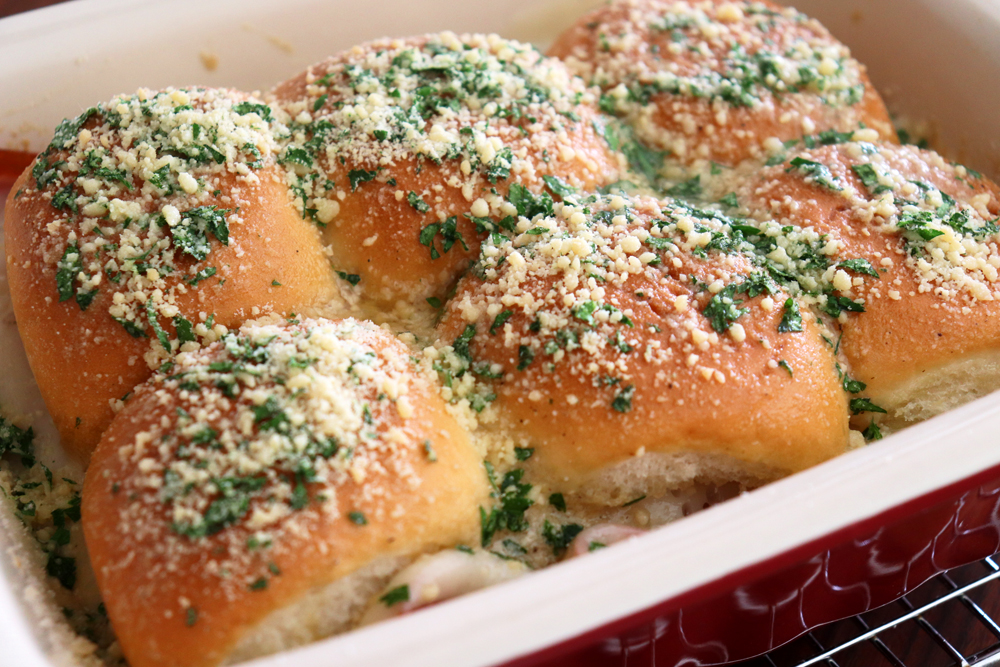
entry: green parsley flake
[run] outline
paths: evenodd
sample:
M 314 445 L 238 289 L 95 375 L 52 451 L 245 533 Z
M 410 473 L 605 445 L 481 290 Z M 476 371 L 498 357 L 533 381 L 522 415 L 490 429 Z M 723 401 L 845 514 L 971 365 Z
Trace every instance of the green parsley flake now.
M 803 332 L 803 323 L 801 314 L 797 302 L 792 298 L 788 298 L 785 302 L 783 308 L 784 310 L 782 319 L 779 324 L 778 329 L 779 333 Z
M 500 329 L 510 318 L 513 314 L 513 311 L 509 310 L 504 310 L 496 316 L 489 330 L 489 335 L 495 335 L 498 329 Z
M 623 414 L 629 412 L 632 408 L 632 400 L 635 393 L 635 386 L 630 384 L 625 387 L 618 392 L 612 402 L 612 408 L 616 411 Z
M 404 584 L 392 589 L 380 597 L 379 601 L 383 603 L 386 607 L 390 607 L 396 604 L 410 600 L 409 584 Z
M 892 191 L 891 187 L 880 184 L 878 174 L 870 164 L 851 165 L 851 170 L 856 174 L 870 194 L 875 195 L 881 194 L 888 191 Z
M 829 169 L 826 165 L 800 157 L 795 157 L 790 162 L 790 167 L 786 169 L 786 172 L 796 170 L 814 183 L 833 191 L 840 191 L 843 189 L 838 180 L 834 177 Z
M 348 283 L 353 286 L 357 286 L 361 280 L 361 276 L 357 274 L 351 274 L 341 271 L 337 271 L 337 275 Z
M 423 445 L 427 460 L 430 462 L 436 462 L 438 459 L 437 455 L 430 440 L 424 440 Z
M 427 213 L 432 209 L 423 199 L 420 195 L 413 191 L 410 191 L 407 196 L 407 200 L 411 207 L 412 207 L 418 212 L 422 214 Z
M 552 549 L 554 554 L 558 556 L 565 552 L 570 543 L 583 531 L 583 526 L 579 524 L 573 523 L 567 524 L 557 527 L 545 519 L 543 526 L 542 536 Z
M 866 441 L 874 441 L 882 439 L 884 437 L 874 418 L 873 418 L 869 424 L 862 433 Z
M 372 181 L 377 177 L 377 170 L 352 169 L 348 173 L 348 177 L 352 192 L 356 191 L 359 185 Z
M 869 412 L 887 414 L 887 411 L 879 406 L 873 403 L 868 398 L 854 398 L 850 400 L 850 407 L 852 414 L 857 415 L 865 412 Z
M 628 507 L 641 501 L 645 499 L 647 496 L 645 493 L 623 504 L 622 507 Z
M 843 268 L 861 274 L 877 278 L 880 277 L 878 272 L 872 265 L 869 260 L 862 258 L 856 258 L 843 261 L 837 264 L 837 268 Z
M 557 177 L 549 175 L 544 175 L 542 178 L 549 190 L 554 194 L 562 198 L 564 198 L 570 195 L 576 194 L 577 188 L 571 186 L 566 183 Z
M 554 493 L 549 496 L 549 504 L 559 511 L 566 512 L 566 503 L 564 497 L 562 493 Z

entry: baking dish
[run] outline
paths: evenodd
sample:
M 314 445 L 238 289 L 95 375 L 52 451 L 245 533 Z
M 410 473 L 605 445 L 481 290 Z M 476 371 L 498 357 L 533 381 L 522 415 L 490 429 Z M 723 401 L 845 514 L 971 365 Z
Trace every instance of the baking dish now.
M 940 570 L 992 553 L 1000 547 L 1000 453 L 994 433 L 1000 424 L 1000 397 L 992 396 L 823 465 L 664 528 L 648 536 L 404 618 L 253 663 L 261 666 L 341 664 L 480 665 L 552 661 L 592 664 L 641 659 L 657 665 L 718 663 L 760 653 L 815 625 L 887 602 Z M 554 33 L 578 15 L 586 3 L 539 7 L 526 1 L 349 4 L 312 2 L 172 2 L 167 8 L 120 0 L 76 2 L 0 22 L 0 146 L 40 148 L 55 122 L 94 101 L 133 88 L 198 83 L 246 88 L 264 87 L 345 46 L 384 34 L 400 35 L 439 29 L 490 31 L 531 39 Z M 1000 73 L 1000 49 L 990 37 L 1000 31 L 1000 7 L 967 0 L 935 3 L 797 4 L 827 23 L 871 68 L 874 80 L 904 114 L 929 120 L 939 147 L 996 177 L 1000 120 L 995 113 L 998 92 L 988 86 Z M 3 664 L 54 665 L 52 639 L 11 534 L 0 535 L 5 579 L 0 584 L 0 636 L 5 644 Z M 6 316 L 0 403 L 23 413 L 38 409 L 30 387 L 9 380 L 25 368 Z

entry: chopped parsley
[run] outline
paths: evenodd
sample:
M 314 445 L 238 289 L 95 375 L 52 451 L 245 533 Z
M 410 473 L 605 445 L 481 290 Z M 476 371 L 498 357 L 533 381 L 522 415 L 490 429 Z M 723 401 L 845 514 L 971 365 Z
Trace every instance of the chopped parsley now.
M 531 219 L 541 215 L 548 217 L 553 216 L 553 200 L 546 192 L 536 196 L 520 183 L 513 183 L 510 187 L 507 198 L 515 207 L 519 216 Z
M 433 443 L 429 440 L 424 440 L 423 445 L 427 460 L 430 462 L 436 462 L 438 459 L 436 452 L 433 447 Z
M 523 371 L 531 364 L 534 359 L 534 353 L 531 348 L 525 345 L 520 345 L 518 349 L 518 360 L 517 371 Z
M 257 104 L 245 101 L 232 106 L 234 112 L 240 115 L 246 115 L 252 113 L 256 113 L 263 121 L 270 122 L 272 119 L 271 110 L 269 106 L 262 104 Z
M 56 279 L 57 290 L 60 303 L 74 298 L 81 310 L 86 310 L 97 294 L 97 289 L 87 292 L 75 288 L 79 274 L 83 272 L 81 253 L 77 245 L 73 243 L 66 246 L 65 250 L 57 266 Z
M 944 234 L 944 231 L 929 227 L 935 220 L 934 214 L 929 211 L 912 212 L 908 211 L 901 214 L 897 222 L 897 226 L 904 230 L 914 232 L 923 240 L 928 241 Z
M 390 590 L 379 598 L 379 601 L 387 607 L 390 607 L 396 604 L 410 600 L 409 584 L 404 584 Z
M 431 260 L 437 259 L 444 253 L 449 252 L 456 242 L 461 244 L 465 251 L 470 250 L 462 235 L 457 229 L 457 219 L 454 215 L 441 222 L 432 223 L 422 228 L 418 238 L 420 243 L 430 249 Z M 439 252 L 434 242 L 437 236 L 441 236 L 441 251 Z
M 570 543 L 583 531 L 583 526 L 579 524 L 573 523 L 567 524 L 557 527 L 546 519 L 543 525 L 542 536 L 552 549 L 554 554 L 558 556 L 565 552 Z
M 463 331 L 453 343 L 453 348 L 456 355 L 471 363 L 472 359 L 472 355 L 469 346 L 476 333 L 476 328 L 474 324 L 468 324 Z
M 703 189 L 701 184 L 700 175 L 699 174 L 668 189 L 666 193 L 671 196 L 686 198 L 690 199 L 695 198 L 701 195 Z
M 510 318 L 513 314 L 513 311 L 509 310 L 504 310 L 496 316 L 489 330 L 489 335 L 495 335 L 498 329 L 500 329 Z
M 852 378 L 844 372 L 842 380 L 842 385 L 845 392 L 855 394 L 862 392 L 867 388 L 867 384 L 861 381 Z
M 377 170 L 351 169 L 348 173 L 348 177 L 352 192 L 356 191 L 360 184 L 372 181 L 377 177 Z
M 882 439 L 883 435 L 874 418 L 872 420 L 862 433 L 866 441 L 874 441 Z
M 734 283 L 725 287 L 713 296 L 701 312 L 708 320 L 711 327 L 718 333 L 725 333 L 737 319 L 748 313 L 750 309 L 738 307 L 743 302 L 735 297 L 741 290 L 742 284 Z
M 645 499 L 647 496 L 645 493 L 623 504 L 622 507 L 628 507 L 641 501 Z
M 562 493 L 554 493 L 549 496 L 549 504 L 559 511 L 566 512 L 566 503 L 564 497 Z
M 885 192 L 892 191 L 891 187 L 880 184 L 878 174 L 870 163 L 851 165 L 851 170 L 857 175 L 868 192 L 873 195 L 881 194 Z
M 410 191 L 407 196 L 407 200 L 411 207 L 421 214 L 428 213 L 431 209 L 430 205 L 427 204 L 420 195 L 413 191 Z
M 488 512 L 480 506 L 481 532 L 481 545 L 487 547 L 495 534 L 500 531 L 522 532 L 528 528 L 528 523 L 523 513 L 534 503 L 528 495 L 533 486 L 522 481 L 524 471 L 520 469 L 512 470 L 505 475 L 501 483 L 497 487 L 491 466 L 487 465 L 487 475 L 494 489 L 493 496 L 499 498 L 499 503 Z
M 738 208 L 739 204 L 737 196 L 734 192 L 730 192 L 718 200 L 719 203 L 730 208 Z
M 873 403 L 868 398 L 854 398 L 850 400 L 850 407 L 852 414 L 856 415 L 867 412 L 887 414 L 887 411 L 881 407 Z
M 612 408 L 616 411 L 623 414 L 629 412 L 632 408 L 632 400 L 635 393 L 635 386 L 630 384 L 621 389 L 616 395 L 612 402 Z
M 779 333 L 803 332 L 803 323 L 801 313 L 797 302 L 792 298 L 788 298 L 785 302 L 783 308 L 783 315 L 778 327 Z
M 843 261 L 837 264 L 837 268 L 843 268 L 861 274 L 877 278 L 880 277 L 878 272 L 872 265 L 869 260 L 862 258 L 856 258 Z
M 515 454 L 515 458 L 519 461 L 524 461 L 529 459 L 534 453 L 534 448 L 529 448 L 515 447 L 514 450 Z
M 357 274 L 351 274 L 341 271 L 337 271 L 337 275 L 348 283 L 353 286 L 357 286 L 361 280 L 361 276 Z
M 208 235 L 214 236 L 222 245 L 228 245 L 229 239 L 229 231 L 226 217 L 231 211 L 227 209 L 221 209 L 213 205 L 193 208 L 183 213 L 180 221 L 171 231 L 174 242 L 181 251 L 199 261 L 204 260 L 208 255 L 211 249 Z
M 191 278 L 186 281 L 189 285 L 195 286 L 202 281 L 207 279 L 213 276 L 217 273 L 217 269 L 214 267 L 208 267 L 201 270 L 194 274 Z
M 864 304 L 856 302 L 847 297 L 840 296 L 832 294 L 826 294 L 827 299 L 826 302 L 821 308 L 822 311 L 835 318 L 840 316 L 843 311 L 851 312 L 865 312 Z
M 542 178 L 549 190 L 554 194 L 562 198 L 575 194 L 577 192 L 577 188 L 571 186 L 557 177 L 549 175 L 544 175 Z
M 792 166 L 786 169 L 786 172 L 796 170 L 819 185 L 833 191 L 841 191 L 842 187 L 826 165 L 800 157 L 795 157 L 788 163 Z

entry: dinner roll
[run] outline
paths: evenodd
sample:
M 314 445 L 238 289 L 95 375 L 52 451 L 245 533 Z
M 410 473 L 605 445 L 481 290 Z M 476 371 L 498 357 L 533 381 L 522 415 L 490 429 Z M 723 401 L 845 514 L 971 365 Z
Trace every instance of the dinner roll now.
M 868 426 L 883 409 L 889 413 L 877 421 L 894 429 L 932 416 L 1000 388 L 1000 298 L 998 236 L 1000 188 L 974 171 L 950 163 L 935 153 L 910 146 L 850 142 L 793 154 L 783 163 L 764 170 L 737 194 L 737 203 L 747 212 L 785 224 L 808 224 L 843 249 L 840 254 L 860 259 L 829 265 L 819 308 L 839 317 L 843 335 L 839 348 L 849 361 L 855 395 L 852 408 L 863 415 L 856 418 L 857 426 Z M 870 437 L 878 436 L 878 427 L 871 427 Z
M 776 143 L 827 130 L 853 131 L 862 124 L 876 130 L 883 139 L 895 140 L 895 133 L 882 100 L 869 81 L 864 68 L 819 22 L 769 1 L 687 0 L 616 0 L 579 19 L 574 26 L 559 37 L 548 53 L 564 59 L 571 70 L 602 89 L 601 108 L 624 117 L 642 140 L 687 164 L 701 158 L 728 165 L 765 154 L 764 141 Z
M 171 372 L 159 372 L 139 388 L 113 422 L 95 452 L 83 488 L 82 521 L 89 552 L 114 630 L 131 667 L 204 667 L 240 661 L 310 641 L 347 628 L 395 571 L 417 556 L 478 536 L 478 506 L 488 495 L 481 459 L 434 389 L 413 367 L 407 348 L 370 322 L 303 320 L 299 323 L 250 323 L 200 351 L 179 354 Z
M 385 308 L 400 300 L 409 304 L 444 295 L 478 252 L 480 238 L 514 210 L 506 198 L 511 184 L 521 184 L 533 193 L 587 190 L 617 180 L 618 161 L 594 127 L 597 115 L 592 94 L 558 60 L 543 58 L 533 46 L 491 36 L 444 33 L 401 40 L 382 40 L 359 46 L 318 64 L 273 90 L 275 102 L 289 112 L 291 140 L 280 159 L 295 170 L 289 181 L 303 216 L 324 226 L 336 268 Z
M 595 502 L 618 505 L 641 494 L 662 494 L 696 480 L 712 483 L 739 481 L 751 486 L 813 465 L 845 451 L 849 444 L 846 397 L 837 380 L 833 349 L 822 340 L 818 326 L 748 253 L 719 231 L 725 218 L 677 202 L 593 196 L 554 206 L 549 214 L 519 220 L 515 235 L 492 237 L 483 245 L 478 265 L 462 280 L 455 298 L 448 304 L 438 333 L 446 346 L 437 365 L 453 377 L 475 375 L 486 389 L 475 389 L 470 402 L 487 393 L 516 442 L 535 451 L 528 463 L 534 476 L 560 491 L 579 494 Z
M 125 397 L 174 351 L 210 341 L 250 317 L 268 311 L 287 313 L 335 298 L 336 282 L 314 225 L 303 221 L 291 204 L 280 168 L 275 162 L 277 128 L 270 109 L 252 97 L 229 90 L 171 89 L 118 97 L 59 125 L 51 144 L 19 179 L 6 207 L 5 224 L 8 275 L 14 311 L 35 378 L 68 450 L 85 461 L 113 416 L 112 403 Z

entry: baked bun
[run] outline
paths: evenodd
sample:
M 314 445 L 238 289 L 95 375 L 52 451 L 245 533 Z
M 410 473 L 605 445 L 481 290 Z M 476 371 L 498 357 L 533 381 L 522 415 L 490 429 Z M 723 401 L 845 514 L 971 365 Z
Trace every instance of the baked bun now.
M 514 439 L 535 450 L 528 464 L 555 489 L 614 506 L 642 494 L 661 494 L 695 480 L 721 483 L 738 480 L 750 486 L 806 468 L 845 451 L 849 444 L 846 397 L 837 380 L 833 350 L 821 337 L 814 319 L 805 315 L 750 254 L 731 244 L 720 246 L 709 224 L 720 226 L 725 218 L 678 202 L 593 196 L 555 205 L 549 214 L 521 220 L 511 238 L 496 235 L 484 244 L 478 265 L 462 280 L 438 330 L 442 342 L 454 342 L 437 365 L 454 375 L 477 375 Z
M 256 99 L 231 90 L 168 90 L 118 97 L 60 125 L 50 146 L 19 179 L 6 206 L 5 225 L 8 277 L 15 314 L 34 375 L 67 449 L 85 462 L 113 416 L 112 402 L 123 398 L 176 350 L 211 341 L 250 317 L 269 311 L 287 313 L 335 298 L 337 284 L 314 225 L 304 222 L 290 203 L 281 168 L 275 162 L 277 127 L 269 108 Z
M 247 324 L 206 349 L 178 355 L 172 374 L 158 373 L 140 388 L 117 416 L 95 452 L 84 485 L 81 522 L 108 614 L 131 667 L 203 667 L 236 662 L 313 640 L 347 628 L 395 571 L 420 554 L 474 539 L 478 534 L 478 506 L 488 495 L 481 459 L 432 386 L 414 371 L 407 348 L 373 324 L 348 319 L 343 321 L 305 320 L 297 324 Z
M 670 153 L 685 164 L 700 159 L 731 165 L 763 154 L 762 143 L 774 137 L 781 142 L 828 130 L 851 132 L 862 124 L 877 131 L 883 139 L 895 141 L 896 136 L 882 100 L 869 81 L 864 68 L 821 24 L 794 10 L 766 1 L 683 0 L 617 0 L 581 18 L 555 42 L 548 54 L 563 58 L 571 70 L 604 91 L 600 107 L 624 117 L 642 141 Z
M 408 305 L 444 295 L 477 254 L 481 237 L 514 211 L 509 192 L 515 184 L 537 194 L 549 188 L 590 190 L 617 179 L 618 161 L 593 126 L 597 114 L 592 93 L 557 60 L 544 58 L 532 46 L 491 36 L 446 34 L 371 42 L 310 67 L 306 72 L 274 88 L 273 99 L 291 115 L 291 140 L 281 159 L 295 170 L 288 181 L 305 216 L 323 225 L 337 269 L 359 284 L 363 294 L 386 307 L 401 300 Z
M 894 429 L 922 420 L 1000 388 L 1000 257 L 999 244 L 1000 188 L 977 173 L 946 161 L 935 153 L 909 146 L 849 142 L 805 151 L 763 171 L 738 193 L 737 201 L 746 212 L 784 224 L 808 224 L 841 248 L 840 255 L 861 259 L 829 266 L 825 275 L 828 299 L 817 306 L 838 318 L 843 334 L 839 347 L 849 362 L 857 399 L 867 398 L 870 404 L 852 403 L 856 411 L 873 411 L 855 418 L 858 426 L 870 424 L 875 415 L 880 423 Z M 863 311 L 847 306 L 847 301 L 855 302 Z

